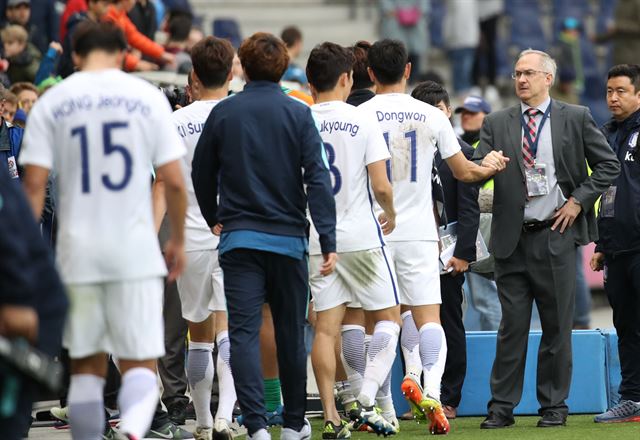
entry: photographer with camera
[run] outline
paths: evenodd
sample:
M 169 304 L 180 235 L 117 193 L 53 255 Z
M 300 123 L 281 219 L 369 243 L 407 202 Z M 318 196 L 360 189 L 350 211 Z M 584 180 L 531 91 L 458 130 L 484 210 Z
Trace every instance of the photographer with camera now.
M 67 307 L 67 300 L 48 248 L 43 240 L 32 213 L 19 184 L 12 180 L 5 167 L 0 166 L 0 256 L 0 311 L 0 431 L 4 440 L 23 439 L 30 425 L 32 403 L 39 384 L 55 389 L 57 377 L 52 370 L 52 357 L 58 354 L 61 344 L 62 330 Z

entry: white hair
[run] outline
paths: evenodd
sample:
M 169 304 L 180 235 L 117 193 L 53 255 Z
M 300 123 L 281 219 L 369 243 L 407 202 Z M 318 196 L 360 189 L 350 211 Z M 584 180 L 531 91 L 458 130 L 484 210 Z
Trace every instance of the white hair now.
M 540 56 L 541 60 L 541 64 L 544 71 L 552 75 L 552 86 L 555 81 L 557 69 L 557 65 L 554 59 L 548 54 L 546 52 L 529 48 L 522 51 L 518 56 L 516 62 L 526 55 L 533 54 Z

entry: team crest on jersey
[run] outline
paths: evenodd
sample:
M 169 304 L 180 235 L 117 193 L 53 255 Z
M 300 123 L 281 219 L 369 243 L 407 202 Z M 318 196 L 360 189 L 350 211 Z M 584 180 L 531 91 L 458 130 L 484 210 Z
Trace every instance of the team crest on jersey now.
M 630 137 L 628 144 L 628 146 L 632 148 L 636 147 L 637 141 L 638 141 L 638 137 L 640 132 L 634 132 Z

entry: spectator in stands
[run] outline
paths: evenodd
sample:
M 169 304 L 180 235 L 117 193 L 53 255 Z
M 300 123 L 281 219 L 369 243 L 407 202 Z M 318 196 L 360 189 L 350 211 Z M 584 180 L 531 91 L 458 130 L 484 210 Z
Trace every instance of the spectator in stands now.
M 613 24 L 609 27 L 606 33 L 596 36 L 595 41 L 600 43 L 610 41 L 613 43 L 613 65 L 637 63 L 640 50 L 640 0 L 617 0 L 614 16 Z
M 46 48 L 49 42 L 46 38 L 46 36 L 34 23 L 30 22 L 31 14 L 31 5 L 30 0 L 8 0 L 5 13 L 6 19 L 9 24 L 22 26 L 27 31 L 28 41 L 34 45 L 37 50 L 41 53 L 41 48 Z
M 266 425 L 262 371 L 259 362 L 247 361 L 260 359 L 259 333 L 263 304 L 268 301 L 272 309 L 277 345 L 287 349 L 278 351 L 278 362 L 285 410 L 282 438 L 303 439 L 311 437 L 311 428 L 305 417 L 306 389 L 306 358 L 304 346 L 304 331 L 308 289 L 308 270 L 306 259 L 305 207 L 308 203 L 325 257 L 323 272 L 328 274 L 334 270 L 337 257 L 335 253 L 335 208 L 329 171 L 323 161 L 322 142 L 309 108 L 285 95 L 278 84 L 288 64 L 288 54 L 283 42 L 271 34 L 256 33 L 241 44 L 239 55 L 248 83 L 243 92 L 221 102 L 213 109 L 204 127 L 193 158 L 192 178 L 200 209 L 210 228 L 221 234 L 219 252 L 227 302 L 233 371 L 238 399 L 250 439 L 270 440 Z M 242 159 L 251 151 L 251 160 Z M 220 189 L 220 207 L 216 200 Z M 256 197 L 262 201 L 256 205 Z
M 52 41 L 49 45 L 48 49 L 41 61 L 33 84 L 39 85 L 42 82 L 51 77 L 54 76 L 56 66 L 63 52 L 62 45 L 56 41 Z
M 65 41 L 65 38 L 67 33 L 68 27 L 67 28 L 68 21 L 72 16 L 78 13 L 85 12 L 88 6 L 88 0 L 67 0 L 64 11 L 60 19 L 59 34 L 59 41 L 61 42 Z M 103 1 L 108 2 L 108 0 Z
M 42 54 L 47 50 L 48 44 L 52 41 L 61 41 L 59 38 L 59 15 L 56 9 L 57 0 L 31 0 L 31 11 L 30 24 L 40 33 L 40 37 L 37 41 L 31 40 Z
M 65 34 L 63 42 L 61 59 L 58 65 L 57 74 L 64 78 L 70 75 L 76 70 L 72 58 L 72 39 L 78 24 L 86 20 L 90 20 L 94 22 L 100 21 L 106 13 L 111 0 L 87 0 L 86 5 L 85 10 L 78 12 L 69 17 L 66 23 Z M 86 0 L 82 0 L 84 3 Z
M 25 82 L 20 82 L 13 84 L 9 90 L 12 93 L 17 97 L 18 104 L 18 108 L 24 110 L 28 114 L 32 107 L 38 99 L 38 91 L 33 83 Z
M 608 71 L 607 92 L 607 103 L 613 118 L 603 126 L 603 131 L 621 164 L 622 171 L 602 197 L 598 221 L 599 238 L 590 264 L 593 270 L 605 270 L 605 290 L 613 311 L 613 320 L 618 337 L 618 350 L 620 359 L 621 381 L 619 389 L 620 397 L 619 403 L 604 413 L 595 417 L 596 423 L 640 421 L 640 221 L 638 215 L 640 211 L 640 96 L 640 65 L 616 65 Z
M 475 147 L 479 141 L 480 137 L 480 129 L 485 118 L 491 111 L 491 107 L 489 103 L 480 96 L 467 96 L 464 101 L 463 104 L 455 109 L 455 113 L 460 115 L 461 127 L 463 131 L 462 140 Z
M 357 106 L 371 99 L 375 94 L 375 86 L 368 74 L 367 67 L 368 67 L 367 54 L 371 44 L 366 41 L 358 41 L 351 49 L 354 55 L 355 59 L 353 67 L 353 84 L 349 95 L 346 101 L 349 104 Z
M 550 99 L 549 92 L 556 75 L 556 63 L 547 53 L 529 49 L 520 53 L 514 68 L 515 90 L 520 102 L 514 106 L 491 114 L 485 118 L 475 156 L 478 160 L 496 149 L 503 149 L 510 162 L 507 171 L 494 177 L 495 186 L 491 246 L 495 262 L 495 273 L 503 313 L 498 335 L 495 359 L 490 382 L 492 397 L 488 405 L 488 416 L 481 424 L 481 428 L 503 428 L 514 424 L 513 409 L 521 399 L 530 316 L 534 299 L 538 306 L 543 330 L 538 354 L 537 377 L 537 393 L 541 415 L 537 427 L 557 427 L 565 425 L 568 412 L 567 404 L 572 368 L 571 335 L 576 276 L 576 246 L 586 244 L 597 237 L 593 204 L 619 174 L 619 163 L 585 107 L 574 106 Z M 560 161 L 555 151 L 563 151 Z M 594 171 L 589 177 L 587 165 Z
M 155 60 L 161 64 L 172 64 L 176 61 L 174 55 L 169 53 L 160 45 L 147 37 L 140 32 L 127 16 L 127 12 L 136 4 L 128 0 L 109 0 L 112 2 L 108 7 L 106 13 L 103 15 L 102 20 L 112 22 L 117 26 L 123 30 L 128 44 L 135 49 L 139 50 L 143 55 Z M 125 68 L 128 71 L 141 70 L 157 70 L 157 65 L 142 60 L 129 53 L 125 59 Z
M 444 41 L 451 63 L 451 69 L 453 80 L 453 92 L 459 97 L 467 94 L 473 85 L 472 80 L 474 57 L 480 41 L 479 12 L 477 0 L 448 0 L 447 5 L 447 11 L 444 23 Z
M 168 40 L 165 46 L 165 50 L 175 56 L 176 60 L 174 64 L 165 66 L 165 70 L 171 70 L 183 74 L 188 74 L 191 70 L 192 65 L 191 58 L 187 49 L 189 37 L 192 26 L 192 17 L 190 14 L 181 12 L 172 12 L 169 16 L 167 24 Z
M 296 26 L 289 26 L 284 29 L 281 34 L 281 39 L 285 42 L 289 57 L 289 64 L 282 78 L 283 81 L 297 82 L 304 86 L 308 83 L 304 69 L 297 65 L 294 61 L 301 53 L 303 46 L 303 37 L 301 32 Z
M 153 1 L 149 0 L 137 0 L 132 8 L 127 15 L 131 21 L 141 33 L 151 40 L 155 40 L 155 35 L 158 29 L 158 24 L 156 18 L 156 10 Z
M 200 29 L 196 27 L 192 27 L 191 31 L 190 31 L 186 49 L 187 49 L 187 52 L 190 52 L 193 46 L 204 38 L 204 32 Z
M 440 285 L 442 301 L 440 308 L 440 318 L 445 334 L 447 345 L 447 356 L 442 382 L 441 402 L 447 419 L 455 419 L 461 399 L 461 394 L 466 372 L 466 340 L 462 309 L 463 297 L 462 288 L 470 263 L 476 260 L 476 240 L 479 223 L 478 186 L 456 180 L 447 164 L 437 150 L 434 160 L 444 194 L 444 205 L 447 223 L 457 222 L 457 239 L 453 256 L 446 264 L 445 269 L 450 272 L 440 275 Z M 412 97 L 437 107 L 450 119 L 452 114 L 448 92 L 440 85 L 431 81 L 420 83 L 413 91 Z M 465 157 L 469 160 L 473 155 L 475 149 L 458 137 L 458 142 Z
M 475 56 L 473 71 L 473 83 L 477 85 L 481 84 L 487 86 L 486 93 L 497 94 L 495 87 L 496 79 L 496 70 L 498 63 L 496 55 L 496 46 L 499 20 L 504 10 L 504 0 L 479 0 L 479 13 L 480 41 Z
M 421 57 L 426 54 L 428 47 L 427 20 L 430 7 L 430 0 L 381 0 L 380 5 L 382 22 L 381 23 L 381 37 L 396 40 L 402 41 L 407 49 L 412 71 L 410 76 L 411 81 L 415 81 L 419 78 L 421 71 Z
M 23 132 L 22 128 L 14 127 L 4 118 L 5 108 L 5 103 L 4 96 L 7 91 L 2 87 L 0 87 L 0 95 L 3 99 L 0 99 L 0 167 L 8 169 L 10 176 L 15 179 L 20 178 L 21 170 L 18 161 L 21 148 Z
M 18 99 L 16 95 L 8 90 L 2 90 L 2 117 L 6 122 L 12 123 L 17 110 L 18 110 Z
M 18 25 L 10 25 L 0 31 L 0 35 L 4 48 L 4 52 L 5 56 L 9 62 L 9 66 L 7 72 L 9 79 L 12 83 L 24 81 L 33 82 L 40 64 L 41 54 L 33 45 L 29 44 L 27 31 L 22 27 Z

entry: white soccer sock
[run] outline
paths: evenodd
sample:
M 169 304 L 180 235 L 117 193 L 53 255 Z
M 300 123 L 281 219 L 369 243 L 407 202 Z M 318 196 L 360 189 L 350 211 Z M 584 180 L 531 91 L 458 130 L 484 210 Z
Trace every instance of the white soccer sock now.
M 237 399 L 234 382 L 230 365 L 230 343 L 228 331 L 222 331 L 217 336 L 218 353 L 217 358 L 217 370 L 219 386 L 219 401 L 216 416 L 216 420 L 221 418 L 230 422 L 233 420 L 232 416 L 235 403 Z
M 95 375 L 87 374 L 73 374 L 70 379 L 70 384 L 68 396 L 69 414 L 71 432 L 73 440 L 81 440 L 102 438 L 105 423 L 104 416 L 103 391 L 105 380 Z
M 342 338 L 342 350 L 341 354 L 342 362 L 350 384 L 352 393 L 357 396 L 362 386 L 362 381 L 364 376 L 366 364 L 365 347 L 364 343 L 365 337 L 365 330 L 363 326 L 355 325 L 343 325 L 341 334 Z
M 119 429 L 122 433 L 131 435 L 141 439 L 147 433 L 154 415 L 159 397 L 159 391 L 156 374 L 152 370 L 140 367 L 129 369 L 122 377 L 122 381 L 120 391 L 118 397 L 118 403 L 120 410 L 121 420 Z
M 343 381 L 338 381 L 334 383 L 334 389 L 337 396 L 341 404 L 346 405 L 354 401 L 355 397 L 351 390 L 351 386 L 350 381 L 347 380 Z
M 396 418 L 395 408 L 394 408 L 392 395 L 391 390 L 391 381 L 392 371 L 390 370 L 385 380 L 376 395 L 376 404 L 382 412 L 382 416 L 388 421 L 390 421 L 394 418 Z
M 412 315 L 411 311 L 406 311 L 401 315 L 403 323 L 402 330 L 400 336 L 401 349 L 405 364 L 405 374 L 411 376 L 418 384 L 421 383 L 422 370 L 423 370 L 422 362 L 420 356 L 420 337 Z
M 358 396 L 358 400 L 365 406 L 369 406 L 373 405 L 376 395 L 381 386 L 384 382 L 392 367 L 396 354 L 396 350 L 400 328 L 397 323 L 390 321 L 381 321 L 376 323 L 373 335 L 367 356 L 367 363 L 361 391 Z
M 188 356 L 186 366 L 189 385 L 192 399 L 196 416 L 196 426 L 209 428 L 213 427 L 213 419 L 210 408 L 211 395 L 214 372 L 214 367 L 212 353 L 214 344 L 205 342 L 189 342 Z
M 424 389 L 429 395 L 438 399 L 440 398 L 441 381 L 445 366 L 447 354 L 447 345 L 444 330 L 440 324 L 432 322 L 428 322 L 421 327 L 419 332 L 420 336 L 420 355 L 422 362 L 424 377 Z

